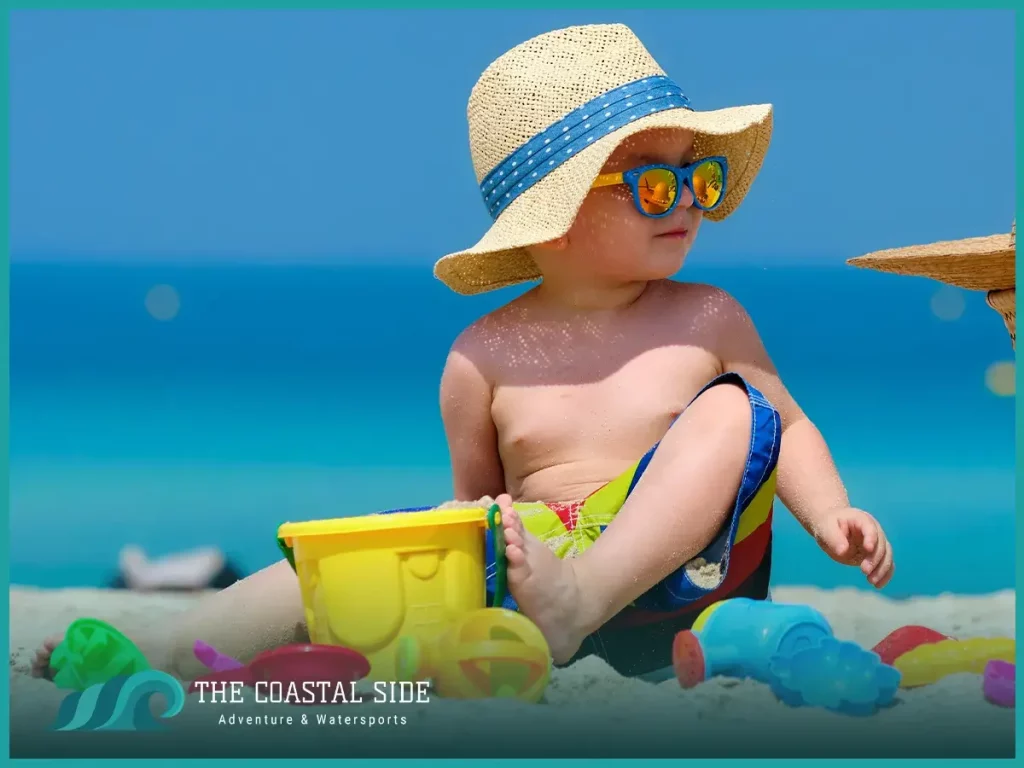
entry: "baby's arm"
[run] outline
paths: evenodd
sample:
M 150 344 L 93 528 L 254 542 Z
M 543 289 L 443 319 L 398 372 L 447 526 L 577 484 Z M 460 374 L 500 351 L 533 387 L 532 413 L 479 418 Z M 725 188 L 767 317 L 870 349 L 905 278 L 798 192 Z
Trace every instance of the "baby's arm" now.
M 727 293 L 719 292 L 715 302 L 721 324 L 716 335 L 717 351 L 723 370 L 737 373 L 759 390 L 776 409 L 782 420 L 783 437 L 778 466 L 778 493 L 783 502 L 795 517 L 810 531 L 813 527 L 815 517 L 827 509 L 849 506 L 846 492 L 823 436 L 799 406 L 784 385 L 767 352 L 751 319 L 743 307 Z
M 441 412 L 449 448 L 455 499 L 463 501 L 474 501 L 486 496 L 495 497 L 505 492 L 504 472 L 499 452 L 497 432 L 491 415 L 492 387 L 474 360 L 473 340 L 463 333 L 450 352 L 441 380 L 440 395 Z
M 778 495 L 793 515 L 833 559 L 848 565 L 858 565 L 874 586 L 881 587 L 888 583 L 893 571 L 892 549 L 878 521 L 862 510 L 851 508 L 847 494 L 827 445 L 821 433 L 801 409 L 784 386 L 749 316 L 739 303 L 720 291 L 718 298 L 720 325 L 716 343 L 724 370 L 739 373 L 763 394 L 781 415 L 783 434 L 778 465 Z

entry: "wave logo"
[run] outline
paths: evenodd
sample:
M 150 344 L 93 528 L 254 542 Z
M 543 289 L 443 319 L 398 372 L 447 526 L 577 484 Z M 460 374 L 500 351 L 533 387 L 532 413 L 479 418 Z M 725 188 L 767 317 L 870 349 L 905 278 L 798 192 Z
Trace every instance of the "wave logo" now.
M 152 731 L 166 728 L 166 721 L 182 712 L 186 696 L 181 683 L 173 677 L 163 672 L 151 669 L 128 676 L 117 676 L 108 681 L 71 694 L 63 700 L 52 728 L 58 731 Z M 156 719 L 151 712 L 150 698 L 158 693 L 166 699 L 166 710 Z

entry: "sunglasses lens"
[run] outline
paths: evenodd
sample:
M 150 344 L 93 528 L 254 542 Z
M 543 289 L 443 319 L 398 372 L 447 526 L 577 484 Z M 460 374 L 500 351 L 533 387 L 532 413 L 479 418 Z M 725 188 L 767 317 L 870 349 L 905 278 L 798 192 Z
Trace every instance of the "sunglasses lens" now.
M 718 204 L 723 192 L 724 169 L 718 160 L 709 160 L 702 163 L 693 171 L 693 188 L 696 204 L 703 209 L 709 209 Z
M 655 169 L 645 170 L 638 180 L 639 202 L 642 209 L 649 215 L 661 215 L 670 209 L 676 200 L 677 192 L 677 186 L 675 174 L 668 169 Z

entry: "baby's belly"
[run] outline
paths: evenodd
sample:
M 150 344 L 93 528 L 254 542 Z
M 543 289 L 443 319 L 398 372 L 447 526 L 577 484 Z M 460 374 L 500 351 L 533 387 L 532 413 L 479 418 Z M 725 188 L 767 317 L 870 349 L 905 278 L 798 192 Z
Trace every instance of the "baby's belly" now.
M 652 446 L 662 439 L 678 412 L 677 403 L 655 405 L 650 399 L 641 399 L 629 402 L 626 408 L 597 407 L 555 408 L 546 403 L 533 402 L 516 409 L 516 421 L 509 420 L 507 429 L 499 432 L 506 490 L 516 501 L 578 501 L 632 468 Z
M 515 501 L 569 502 L 583 499 L 601 487 L 632 468 L 642 456 L 638 454 L 634 460 L 618 459 L 594 459 L 571 461 L 553 464 L 516 478 L 508 478 L 508 491 Z
M 641 356 L 608 377 L 595 381 L 537 386 L 496 386 L 492 408 L 507 492 L 520 501 L 577 501 L 632 468 L 652 446 L 660 440 L 713 372 L 700 365 L 683 365 L 672 350 L 658 350 Z

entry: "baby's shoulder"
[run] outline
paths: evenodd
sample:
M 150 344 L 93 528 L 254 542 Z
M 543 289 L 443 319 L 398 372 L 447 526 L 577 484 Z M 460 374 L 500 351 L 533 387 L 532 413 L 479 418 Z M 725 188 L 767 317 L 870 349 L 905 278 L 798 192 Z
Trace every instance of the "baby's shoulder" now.
M 681 319 L 700 320 L 702 325 L 713 327 L 729 326 L 735 323 L 749 323 L 749 317 L 740 302 L 727 291 L 717 286 L 705 283 L 670 281 L 663 281 L 659 296 L 664 308 L 678 314 Z
M 515 325 L 514 301 L 483 315 L 461 331 L 452 343 L 451 352 L 469 359 L 478 366 L 482 366 L 493 357 L 492 353 L 502 345 Z

